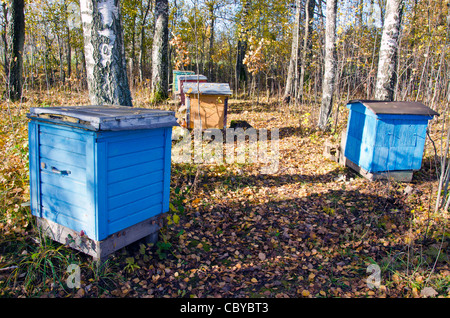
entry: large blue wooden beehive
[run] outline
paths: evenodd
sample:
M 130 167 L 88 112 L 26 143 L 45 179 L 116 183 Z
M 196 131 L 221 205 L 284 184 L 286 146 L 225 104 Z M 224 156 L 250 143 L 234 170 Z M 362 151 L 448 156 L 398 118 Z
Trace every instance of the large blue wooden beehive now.
M 31 201 L 31 213 L 40 219 L 48 220 L 59 231 L 71 231 L 71 239 L 74 233 L 81 233 L 95 243 L 106 240 L 113 235 L 127 229 L 168 211 L 169 203 L 171 152 L 171 136 L 172 126 L 177 125 L 173 112 L 117 106 L 79 106 L 68 107 L 31 108 L 29 116 L 29 153 Z M 141 235 L 148 235 L 149 231 L 140 229 Z M 98 256 L 99 251 L 94 251 L 91 255 Z M 135 232 L 132 237 L 137 238 Z
M 394 102 L 359 100 L 349 102 L 347 106 L 350 110 L 348 121 L 345 150 L 345 158 L 359 167 L 370 173 L 375 173 L 391 171 L 418 171 L 421 167 L 428 122 L 434 116 L 439 114 L 421 103 L 415 102 Z

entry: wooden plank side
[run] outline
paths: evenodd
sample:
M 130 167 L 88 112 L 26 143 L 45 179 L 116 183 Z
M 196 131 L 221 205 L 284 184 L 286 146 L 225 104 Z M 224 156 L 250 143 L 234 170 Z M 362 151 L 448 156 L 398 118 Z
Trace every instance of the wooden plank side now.
M 147 197 L 153 195 L 157 193 L 161 193 L 162 191 L 163 182 L 162 181 L 156 182 L 133 190 L 118 194 L 118 195 L 107 198 L 107 204 L 109 209 L 114 209 L 125 206 L 137 200 L 145 199 Z
M 163 147 L 163 134 L 149 137 L 115 142 L 110 142 L 108 148 L 108 157 L 111 158 L 117 156 L 136 153 L 136 152 L 140 152 L 150 150 L 157 148 Z
M 132 214 L 121 214 L 122 218 L 111 219 L 109 226 L 111 232 L 115 233 L 133 225 L 143 221 L 151 217 L 155 216 L 159 214 L 162 208 L 162 203 L 158 203 L 150 205 L 144 206 L 139 210 Z
M 362 143 L 368 146 L 368 147 L 372 147 L 375 145 L 376 135 L 378 132 L 379 127 L 378 126 L 379 121 L 376 118 L 368 116 L 365 116 L 364 119 L 362 130 L 363 130 L 362 139 L 361 138 Z
M 54 196 L 50 195 L 42 194 L 41 199 L 42 208 L 53 215 L 57 215 L 60 220 L 61 220 L 63 225 L 65 223 L 63 218 L 66 217 L 70 218 L 82 223 L 85 223 L 89 222 L 89 217 L 85 208 L 85 207 L 75 205 L 64 201 Z
M 66 202 L 67 204 L 76 206 L 81 208 L 85 207 L 88 203 L 86 196 L 86 191 L 80 193 L 74 192 L 79 189 L 75 189 L 73 192 L 73 187 L 66 183 L 67 188 L 58 187 L 54 185 L 47 183 L 43 181 L 40 186 L 41 186 L 41 190 L 42 194 L 50 197 L 54 197 L 60 201 Z M 54 212 L 57 213 L 57 211 Z
M 163 180 L 163 171 L 159 170 L 154 172 L 146 174 L 141 175 L 137 177 L 118 182 L 108 185 L 108 197 L 111 197 L 137 189 L 144 187 Z
M 52 159 L 56 160 L 60 162 L 69 164 L 77 167 L 84 168 L 86 164 L 86 156 L 84 155 L 68 151 L 44 145 L 40 145 L 40 154 L 41 160 Z
M 170 194 L 170 186 L 171 164 L 171 145 L 172 127 L 165 129 L 164 135 L 165 143 L 164 161 L 163 172 L 164 170 L 163 177 L 163 181 L 162 190 L 163 194 L 162 203 L 162 213 L 169 212 Z
M 103 240 L 110 234 L 109 230 L 108 221 L 109 208 L 107 200 L 108 190 L 108 176 L 107 155 L 109 144 L 108 142 L 101 141 L 94 144 L 94 153 L 95 195 L 95 211 L 97 240 Z
M 375 147 L 374 150 L 374 155 L 372 165 L 369 169 L 365 169 L 368 171 L 373 172 L 386 171 L 387 169 L 389 157 L 389 147 Z
M 108 218 L 109 222 L 111 222 L 126 216 L 130 216 L 142 210 L 162 202 L 162 191 L 157 191 L 152 194 L 148 194 L 142 197 L 138 198 L 131 199 L 127 204 L 123 205 L 119 205 L 118 207 L 109 209 L 109 213 Z
M 419 170 L 422 166 L 422 162 L 424 154 L 425 145 L 426 139 L 426 135 L 427 125 L 425 124 L 421 124 L 423 125 L 418 125 L 417 130 L 417 141 L 413 154 L 413 160 L 412 169 L 415 170 Z
M 69 195 L 75 194 L 81 196 L 86 196 L 86 182 L 76 180 L 68 178 L 67 176 L 63 176 L 52 173 L 46 171 L 42 171 L 40 177 L 41 184 L 48 186 L 55 187 L 63 190 L 68 191 Z M 57 190 L 48 189 L 48 191 L 55 191 Z
M 152 161 L 129 166 L 108 172 L 108 184 L 111 184 L 129 179 L 137 177 L 141 175 L 148 174 L 163 169 L 163 159 L 152 160 Z
M 89 138 L 90 132 L 80 129 L 66 126 L 51 124 L 53 123 L 40 123 L 40 130 L 42 134 L 54 135 L 59 137 L 71 139 L 80 141 L 85 142 Z
M 69 138 L 53 134 L 49 134 L 41 133 L 40 144 L 53 148 L 60 149 L 72 153 L 80 154 L 85 155 L 85 141 Z
M 143 151 L 110 158 L 106 159 L 109 161 L 107 163 L 109 171 L 112 171 L 118 169 L 124 168 L 135 165 L 155 160 L 162 159 L 163 157 L 163 147 Z
M 224 117 L 224 103 L 226 96 L 210 95 L 204 95 L 200 96 L 200 110 L 199 110 L 197 97 L 194 95 L 190 95 L 190 118 L 189 127 L 194 129 L 194 120 L 199 120 L 201 117 L 202 125 L 202 129 L 213 128 L 223 129 Z
M 70 164 L 52 159 L 42 158 L 40 164 L 40 169 L 41 173 L 46 173 L 44 174 L 50 175 L 57 176 L 61 178 L 62 177 L 67 180 L 85 184 L 86 180 L 86 171 L 84 167 L 75 166 Z M 56 171 L 68 172 L 68 175 L 59 175 Z M 57 171 L 53 170 L 57 168 Z
M 156 129 L 138 129 L 134 130 L 112 131 L 99 131 L 95 134 L 97 134 L 97 141 L 101 141 L 104 140 L 110 143 L 130 140 L 134 140 L 140 138 L 150 138 L 161 133 L 159 130 L 163 128 L 158 128 Z
M 89 224 L 90 228 L 89 230 L 96 234 L 91 239 L 99 240 L 99 234 L 97 230 L 99 226 L 98 223 L 98 202 L 97 200 L 98 184 L 96 168 L 97 161 L 96 156 L 97 155 L 96 148 L 96 141 L 95 134 L 91 134 L 89 139 L 87 137 L 86 144 L 86 156 L 85 160 L 86 174 L 86 207 L 90 220 Z
M 30 190 L 30 194 L 31 214 L 37 216 L 41 217 L 41 212 L 40 195 L 41 191 L 40 187 L 39 150 L 39 125 L 32 121 L 30 121 L 28 125 L 29 151 L 29 168 Z
M 348 135 L 346 141 L 345 153 L 345 157 L 346 157 L 356 163 L 359 163 L 361 145 L 361 141 L 350 135 Z

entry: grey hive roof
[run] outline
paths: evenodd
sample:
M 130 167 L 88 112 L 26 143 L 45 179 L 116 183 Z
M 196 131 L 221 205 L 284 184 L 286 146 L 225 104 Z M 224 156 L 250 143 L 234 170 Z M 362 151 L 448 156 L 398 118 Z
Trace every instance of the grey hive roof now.
M 352 100 L 347 103 L 350 104 L 360 103 L 371 110 L 374 114 L 384 114 L 407 115 L 414 115 L 435 116 L 435 115 L 439 116 L 439 113 L 419 102 L 395 101 L 364 100 Z
M 197 94 L 199 93 L 205 95 L 232 95 L 232 92 L 228 83 L 185 83 L 184 86 L 183 91 L 184 89 L 185 94 Z
M 26 115 L 32 119 L 38 119 L 63 123 L 76 124 L 92 130 L 116 130 L 151 129 L 163 127 L 167 127 L 177 125 L 174 112 L 154 109 L 137 108 L 122 106 L 69 106 L 67 107 L 42 107 L 30 108 L 30 112 Z

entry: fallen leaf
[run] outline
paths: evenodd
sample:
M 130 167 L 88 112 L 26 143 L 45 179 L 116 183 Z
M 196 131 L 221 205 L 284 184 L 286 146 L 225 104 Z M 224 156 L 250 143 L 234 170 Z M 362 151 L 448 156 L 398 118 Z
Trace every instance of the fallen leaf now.
M 431 287 L 427 287 L 423 288 L 420 295 L 426 297 L 434 297 L 439 294 L 438 293 L 437 291 L 436 291 Z

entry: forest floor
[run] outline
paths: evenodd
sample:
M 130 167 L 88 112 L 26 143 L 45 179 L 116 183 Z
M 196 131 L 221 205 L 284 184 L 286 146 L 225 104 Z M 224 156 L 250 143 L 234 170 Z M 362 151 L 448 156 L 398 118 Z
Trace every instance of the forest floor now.
M 337 132 L 324 134 L 315 130 L 314 114 L 293 112 L 275 103 L 231 100 L 228 120 L 246 120 L 253 128 L 279 128 L 279 168 L 275 174 L 261 174 L 261 163 L 201 164 L 172 164 L 171 187 L 171 206 L 157 244 L 135 243 L 114 253 L 106 263 L 100 264 L 80 253 L 41 237 L 37 232 L 28 207 L 22 205 L 29 200 L 27 114 L 29 107 L 87 104 L 86 94 L 55 92 L 40 94 L 35 93 L 22 103 L 2 102 L 1 133 L 2 165 L 0 169 L 1 188 L 0 237 L 0 297 L 114 297 L 197 298 L 212 297 L 323 298 L 350 297 L 355 298 L 446 297 L 450 296 L 450 274 L 448 213 L 434 212 L 437 183 L 436 168 L 431 143 L 427 140 L 422 169 L 415 173 L 412 183 L 389 181 L 370 181 L 326 158 L 322 155 L 325 139 L 336 139 L 346 122 L 346 107 L 342 106 Z M 70 263 L 80 267 L 81 281 L 79 288 L 69 288 L 68 283 Z M 432 124 L 431 135 L 437 143 L 440 139 L 439 124 Z

